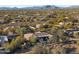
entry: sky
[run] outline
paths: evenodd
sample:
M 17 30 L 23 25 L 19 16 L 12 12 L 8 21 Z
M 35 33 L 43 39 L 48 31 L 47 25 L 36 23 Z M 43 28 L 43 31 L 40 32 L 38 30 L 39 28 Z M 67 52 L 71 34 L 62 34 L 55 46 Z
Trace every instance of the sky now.
M 77 0 L 0 0 L 0 7 L 10 7 L 8 6 L 13 7 L 20 7 L 29 6 L 33 6 L 46 5 L 53 5 L 59 6 L 63 6 L 67 7 L 65 6 L 75 5 L 79 5 L 79 1 Z

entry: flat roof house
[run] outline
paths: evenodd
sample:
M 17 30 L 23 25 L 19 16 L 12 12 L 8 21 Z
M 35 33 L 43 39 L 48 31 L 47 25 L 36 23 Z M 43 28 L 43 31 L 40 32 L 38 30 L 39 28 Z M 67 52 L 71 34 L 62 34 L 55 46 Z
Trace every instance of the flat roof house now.
M 18 34 L 9 34 L 11 35 L 7 35 L 7 36 L 9 43 L 18 36 L 20 35 Z
M 41 42 L 41 43 L 48 40 L 48 39 L 52 37 L 52 35 L 44 32 L 39 32 L 35 33 L 35 35 L 37 39 L 37 41 Z
M 74 29 L 70 30 L 66 30 L 65 32 L 67 35 L 68 36 L 72 38 L 74 38 L 69 40 L 78 40 L 79 36 L 79 30 L 75 30 Z

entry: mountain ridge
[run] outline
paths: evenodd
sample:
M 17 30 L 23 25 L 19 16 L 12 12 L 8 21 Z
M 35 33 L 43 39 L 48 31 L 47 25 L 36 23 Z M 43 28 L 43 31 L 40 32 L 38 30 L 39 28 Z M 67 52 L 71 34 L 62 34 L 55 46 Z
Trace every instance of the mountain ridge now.
M 43 6 L 37 6 L 25 7 L 17 8 L 19 7 L 0 7 L 0 10 L 18 10 L 25 9 L 23 10 L 34 9 L 56 9 L 61 8 L 54 5 L 45 5 Z
M 39 10 L 42 9 L 40 10 L 47 9 L 64 9 L 65 8 L 70 9 L 79 8 L 79 5 L 74 5 L 66 7 L 59 6 L 61 7 L 54 5 L 44 5 L 40 6 L 32 6 L 26 7 L 28 6 L 22 7 L 18 8 L 20 7 L 0 7 L 0 10 Z

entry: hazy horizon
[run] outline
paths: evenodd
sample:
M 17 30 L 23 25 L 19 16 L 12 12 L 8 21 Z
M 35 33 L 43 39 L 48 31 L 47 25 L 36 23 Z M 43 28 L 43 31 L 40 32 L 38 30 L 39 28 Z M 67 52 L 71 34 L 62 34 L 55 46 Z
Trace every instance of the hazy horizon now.
M 49 5 L 53 5 L 61 7 L 66 7 L 74 5 L 79 5 L 79 1 L 77 0 L 58 0 L 60 1 L 56 0 L 0 0 L 0 7 L 20 7 L 18 8 L 23 7 L 27 7 L 36 6 Z
M 16 7 L 20 8 L 25 7 L 29 7 L 40 6 L 46 6 L 44 5 L 0 5 L 0 7 L 12 7 L 10 8 Z M 68 7 L 73 5 L 55 5 L 53 6 L 62 7 Z M 52 5 L 51 4 L 51 6 L 52 6 Z

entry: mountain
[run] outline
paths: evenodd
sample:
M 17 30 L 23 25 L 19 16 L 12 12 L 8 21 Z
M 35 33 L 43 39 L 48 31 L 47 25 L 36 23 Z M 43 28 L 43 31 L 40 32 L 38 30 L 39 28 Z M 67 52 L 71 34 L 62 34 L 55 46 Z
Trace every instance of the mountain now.
M 0 10 L 15 10 L 20 9 L 16 7 L 10 8 L 12 7 L 0 7 Z
M 47 5 L 43 6 L 39 6 L 29 7 L 26 9 L 55 9 L 59 8 L 59 7 L 52 5 Z
M 56 9 L 61 8 L 53 5 L 45 5 L 43 6 L 36 6 L 28 7 L 24 7 L 20 8 L 16 7 L 10 8 L 12 7 L 0 7 L 0 10 L 22 10 L 20 9 L 24 10 L 35 9 L 39 10 L 40 9 Z
M 79 8 L 79 5 L 73 5 L 75 6 L 70 6 L 70 8 Z
M 72 9 L 79 8 L 79 5 L 73 5 L 65 8 L 69 9 Z

